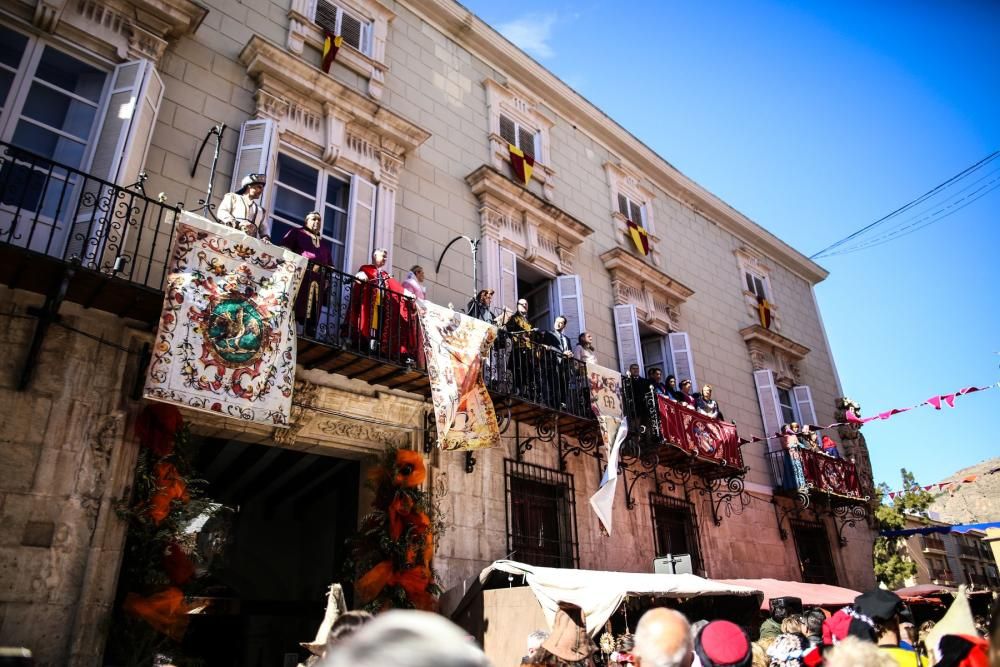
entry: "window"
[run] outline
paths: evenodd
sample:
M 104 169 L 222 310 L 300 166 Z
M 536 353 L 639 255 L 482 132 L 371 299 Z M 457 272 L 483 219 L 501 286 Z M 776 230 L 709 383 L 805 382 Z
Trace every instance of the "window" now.
M 572 476 L 558 471 L 505 458 L 505 475 L 507 503 L 507 548 L 509 556 L 519 561 L 534 565 L 552 567 L 575 567 L 579 560 L 575 514 L 575 491 Z
M 746 271 L 745 274 L 747 289 L 756 298 L 767 299 L 768 297 L 765 285 L 766 285 L 766 277 L 763 276 L 751 271 Z
M 324 31 L 336 36 L 342 36 L 345 44 L 366 55 L 371 56 L 371 45 L 372 23 L 362 19 L 325 0 L 318 0 L 315 13 L 315 21 Z
M 790 391 L 778 386 L 777 391 L 778 402 L 781 410 L 781 416 L 783 420 L 783 424 L 788 424 L 799 421 L 792 400 Z
M 654 534 L 655 556 L 662 557 L 667 555 L 690 554 L 693 571 L 697 573 L 702 569 L 698 544 L 697 524 L 693 507 L 689 502 L 652 492 L 650 497 Z
M 345 264 L 348 224 L 348 208 L 350 200 L 350 186 L 349 177 L 336 173 L 329 173 L 284 153 L 278 153 L 277 170 L 274 185 L 274 200 L 271 233 L 276 242 L 280 241 L 290 229 L 302 226 L 306 215 L 315 209 L 322 214 L 322 238 L 330 242 L 334 268 L 346 270 Z
M 619 193 L 617 198 L 618 200 L 618 210 L 625 218 L 640 227 L 645 227 L 645 218 L 644 214 L 645 206 L 632 200 L 624 194 Z
M 824 525 L 820 523 L 812 523 L 793 520 L 791 524 L 792 532 L 801 570 L 803 582 L 837 585 L 837 577 L 835 568 L 833 563 L 829 540 Z
M 539 152 L 538 147 L 539 133 L 526 127 L 504 114 L 500 114 L 499 121 L 500 135 L 504 140 L 520 149 L 527 157 L 535 158 Z

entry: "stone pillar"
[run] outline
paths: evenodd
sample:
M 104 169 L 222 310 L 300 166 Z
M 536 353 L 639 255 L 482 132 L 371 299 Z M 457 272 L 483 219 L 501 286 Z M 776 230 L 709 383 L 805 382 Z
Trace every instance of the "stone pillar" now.
M 395 154 L 383 149 L 379 156 L 379 171 L 377 175 L 377 184 L 375 222 L 373 238 L 373 248 L 385 248 L 389 250 L 390 256 L 387 264 L 392 267 L 392 258 L 394 242 L 394 223 L 400 170 L 404 161 Z

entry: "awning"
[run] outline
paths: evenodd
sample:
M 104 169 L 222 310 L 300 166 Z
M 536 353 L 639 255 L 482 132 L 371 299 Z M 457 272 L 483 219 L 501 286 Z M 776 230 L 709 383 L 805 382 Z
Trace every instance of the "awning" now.
M 850 589 L 824 584 L 814 584 L 766 578 L 762 579 L 738 579 L 716 580 L 720 583 L 728 583 L 733 585 L 758 589 L 764 592 L 761 608 L 766 609 L 771 598 L 790 596 L 800 598 L 804 606 L 841 606 L 851 604 L 861 592 Z
M 957 587 L 931 584 L 922 584 L 896 589 L 894 592 L 901 597 L 936 597 L 942 594 L 954 595 L 957 591 Z
M 761 594 L 759 588 L 705 579 L 691 574 L 666 574 L 614 572 L 538 567 L 507 560 L 500 560 L 485 568 L 480 575 L 480 582 L 485 587 L 492 572 L 504 572 L 524 580 L 531 589 L 541 606 L 551 627 L 559 601 L 580 605 L 586 616 L 588 632 L 592 635 L 602 627 L 628 595 L 647 595 L 685 599 L 702 596 L 717 595 L 751 596 Z

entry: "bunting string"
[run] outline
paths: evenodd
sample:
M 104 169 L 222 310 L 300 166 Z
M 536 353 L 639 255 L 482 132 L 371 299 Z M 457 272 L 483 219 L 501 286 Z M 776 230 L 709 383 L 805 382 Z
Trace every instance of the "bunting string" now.
M 915 485 L 909 491 L 921 489 L 928 492 L 943 492 L 947 490 L 954 491 L 956 487 L 974 482 L 982 476 L 991 475 L 1000 472 L 1000 467 L 996 467 L 981 475 L 975 474 L 964 477 L 960 480 L 943 482 L 923 486 Z M 891 499 L 904 494 L 908 491 L 904 489 L 889 492 L 887 496 Z
M 1000 388 L 1000 381 L 995 384 L 980 387 L 971 386 L 960 389 L 952 393 L 933 396 L 918 404 L 902 408 L 894 408 L 890 410 L 878 413 L 871 417 L 861 418 L 851 408 L 846 411 L 846 421 L 829 424 L 825 426 L 809 425 L 811 432 L 819 432 L 851 424 L 860 426 L 869 422 L 877 420 L 887 420 L 896 415 L 925 406 L 932 406 L 936 410 L 940 410 L 945 406 L 949 408 L 954 408 L 955 401 L 958 397 L 977 392 Z M 748 444 L 783 438 L 783 434 L 779 433 L 764 437 L 753 436 L 749 439 L 740 439 L 740 446 Z

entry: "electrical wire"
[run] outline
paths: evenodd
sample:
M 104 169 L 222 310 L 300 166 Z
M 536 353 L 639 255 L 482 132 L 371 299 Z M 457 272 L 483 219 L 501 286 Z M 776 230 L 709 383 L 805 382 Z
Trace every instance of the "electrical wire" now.
M 938 185 L 922 195 L 884 216 L 810 256 L 810 259 L 816 259 L 827 254 L 832 250 L 854 239 L 899 215 L 919 205 L 943 190 L 960 181 L 1000 157 L 1000 151 L 994 151 L 989 155 Z

